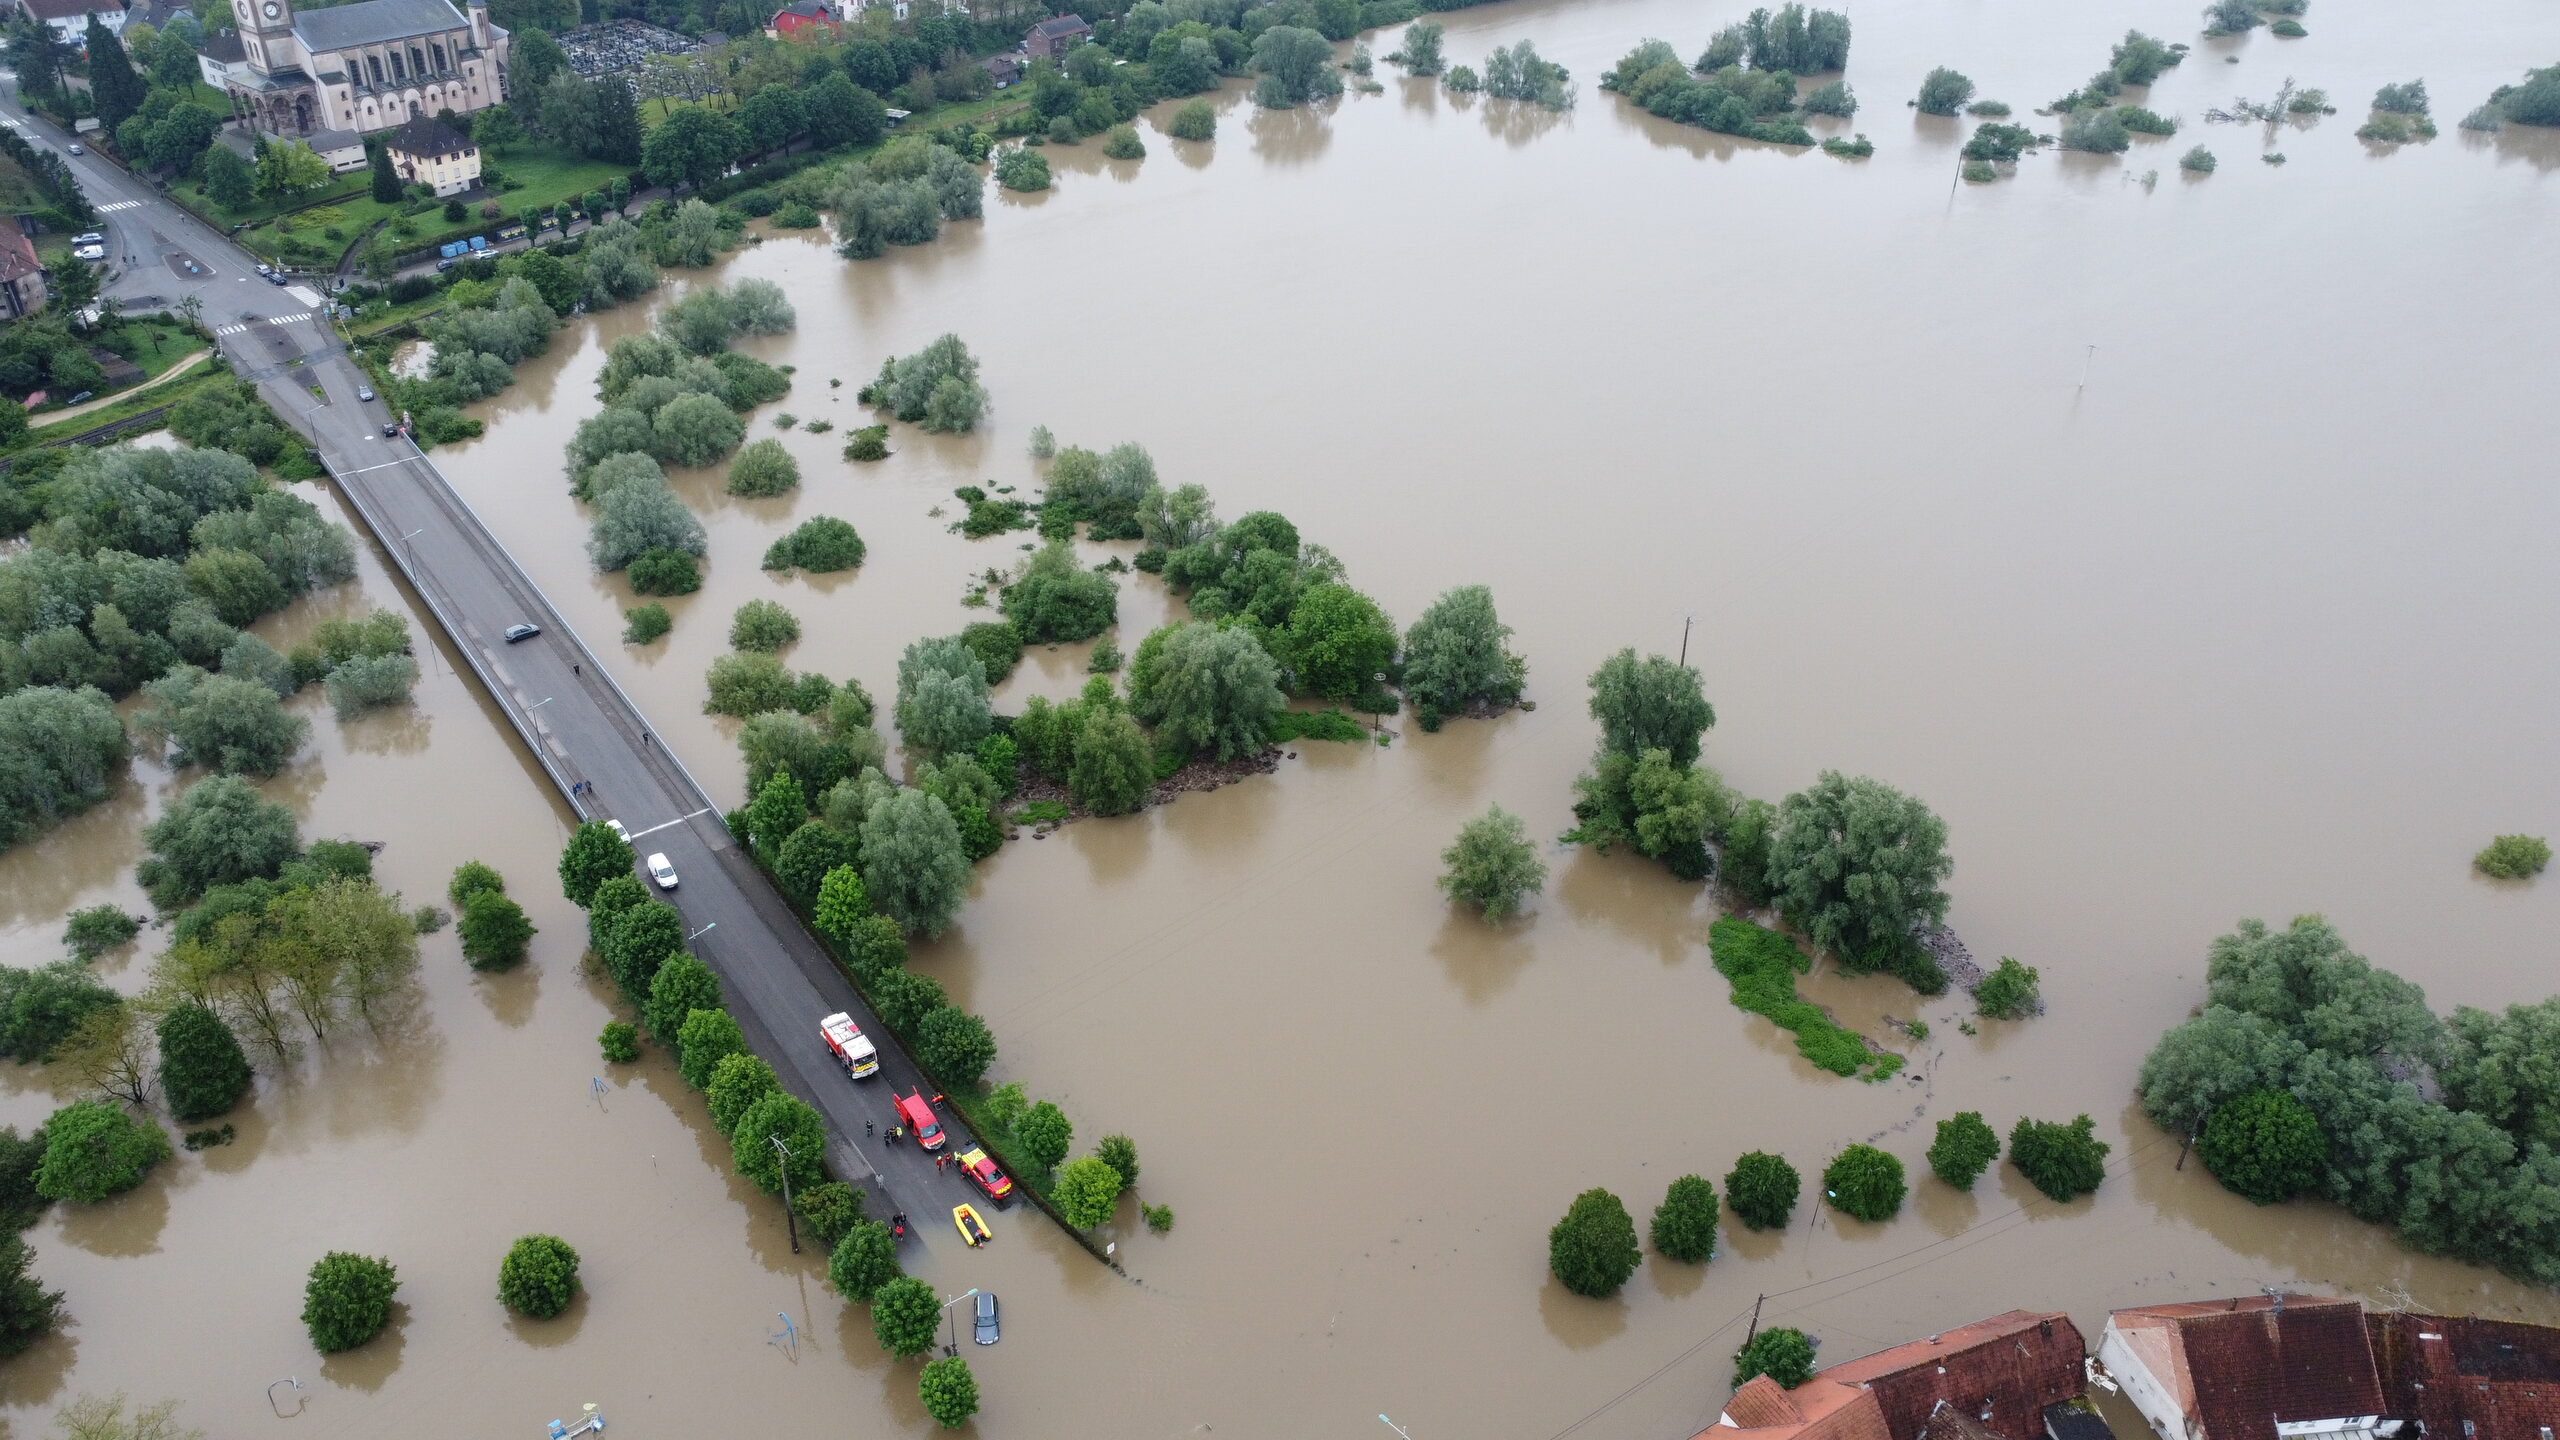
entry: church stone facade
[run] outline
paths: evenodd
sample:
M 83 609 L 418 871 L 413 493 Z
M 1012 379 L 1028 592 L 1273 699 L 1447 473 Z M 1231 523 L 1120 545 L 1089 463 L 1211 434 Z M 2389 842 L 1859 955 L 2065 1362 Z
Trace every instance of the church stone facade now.
M 292 0 L 231 0 L 243 53 L 240 63 L 226 67 L 225 84 L 236 114 L 267 133 L 297 137 L 328 129 L 369 135 L 450 110 L 463 115 L 504 102 L 508 33 L 492 23 L 484 0 L 471 0 L 467 16 L 449 0 L 366 0 L 297 14 Z

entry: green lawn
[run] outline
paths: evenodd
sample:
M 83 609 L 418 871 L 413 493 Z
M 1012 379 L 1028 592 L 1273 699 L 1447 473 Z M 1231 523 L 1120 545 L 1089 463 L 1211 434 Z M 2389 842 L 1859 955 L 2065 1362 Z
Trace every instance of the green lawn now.
M 15 445 L 5 447 L 12 452 L 25 450 L 80 434 L 162 405 L 171 404 L 207 385 L 233 383 L 230 370 L 209 362 L 170 382 L 136 389 L 114 404 L 48 425 L 32 426 Z
M 177 361 L 207 348 L 203 339 L 177 325 L 156 321 L 126 320 L 114 338 L 106 342 L 107 348 L 125 356 L 144 371 L 146 381 L 162 374 Z
M 385 205 L 372 199 L 367 184 L 359 184 L 321 211 L 306 211 L 270 219 L 243 231 L 236 239 L 263 258 L 279 259 L 288 240 L 300 240 L 325 252 L 326 259 L 315 259 L 308 249 L 291 257 L 300 265 L 333 266 L 346 247 L 385 222 L 409 221 L 411 239 L 432 236 L 477 219 L 483 196 L 468 198 L 466 221 L 447 222 L 439 201 L 412 215 L 407 213 L 416 202 Z M 492 228 L 512 220 L 523 208 L 549 206 L 609 185 L 612 179 L 628 172 L 610 163 L 574 159 L 548 144 L 528 143 L 495 154 L 495 161 L 509 188 L 497 197 L 506 214 L 501 220 L 485 222 Z

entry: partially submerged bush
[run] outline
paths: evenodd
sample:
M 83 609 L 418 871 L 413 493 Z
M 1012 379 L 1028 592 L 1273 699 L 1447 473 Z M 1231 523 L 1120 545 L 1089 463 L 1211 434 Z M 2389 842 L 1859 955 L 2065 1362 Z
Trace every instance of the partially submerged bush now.
M 2499 879 L 2523 879 L 2541 873 L 2549 863 L 2552 853 L 2549 843 L 2541 837 L 2513 834 L 2499 836 L 2474 857 L 2473 865 L 2483 873 Z

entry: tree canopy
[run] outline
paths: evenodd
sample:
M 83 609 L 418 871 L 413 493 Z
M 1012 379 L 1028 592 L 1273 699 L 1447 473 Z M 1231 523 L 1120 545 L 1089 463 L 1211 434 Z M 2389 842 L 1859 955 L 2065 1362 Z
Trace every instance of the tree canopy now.
M 1926 805 L 1876 780 L 1824 771 L 1813 786 L 1782 801 L 1768 865 L 1770 889 L 1787 921 L 1853 971 L 1891 970 L 1927 994 L 1944 990 L 1945 978 L 1918 943 L 1918 929 L 1942 922 L 1949 900 L 1941 885 L 1954 867 L 1946 851 L 1946 826 Z
M 1563 1218 L 1550 1230 L 1550 1268 L 1556 1279 L 1575 1294 L 1598 1298 L 1617 1293 L 1642 1259 L 1633 1223 L 1621 1200 L 1605 1189 L 1593 1188 L 1578 1195 Z

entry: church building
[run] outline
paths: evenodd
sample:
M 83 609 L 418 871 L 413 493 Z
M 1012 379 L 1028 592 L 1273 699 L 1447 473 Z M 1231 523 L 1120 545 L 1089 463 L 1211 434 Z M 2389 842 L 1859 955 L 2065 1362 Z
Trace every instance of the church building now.
M 292 0 L 232 0 L 243 57 L 226 68 L 224 83 L 236 114 L 260 130 L 290 138 L 328 129 L 370 135 L 448 110 L 465 115 L 504 102 L 508 33 L 491 22 L 485 0 L 471 0 L 467 17 L 449 0 L 366 0 L 297 14 Z

